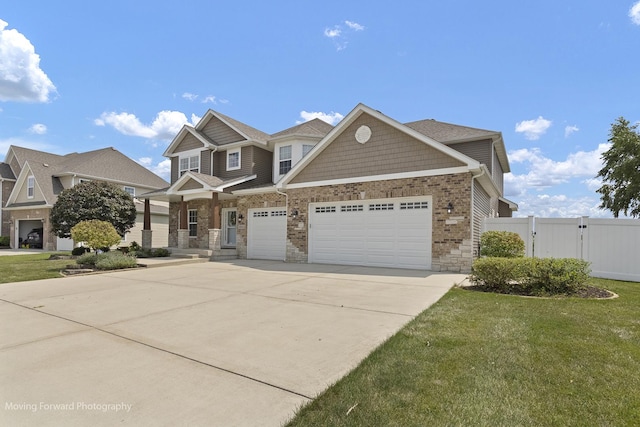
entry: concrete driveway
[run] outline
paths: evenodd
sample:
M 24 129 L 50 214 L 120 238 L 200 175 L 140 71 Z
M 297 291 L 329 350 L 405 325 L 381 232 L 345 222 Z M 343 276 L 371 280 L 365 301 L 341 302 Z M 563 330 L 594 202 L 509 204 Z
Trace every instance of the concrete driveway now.
M 0 285 L 0 425 L 113 425 L 117 423 L 164 425 L 280 425 L 292 416 L 294 411 L 351 370 L 379 344 L 464 279 L 465 275 L 432 273 L 422 271 L 240 260 L 231 262 L 203 263 Z

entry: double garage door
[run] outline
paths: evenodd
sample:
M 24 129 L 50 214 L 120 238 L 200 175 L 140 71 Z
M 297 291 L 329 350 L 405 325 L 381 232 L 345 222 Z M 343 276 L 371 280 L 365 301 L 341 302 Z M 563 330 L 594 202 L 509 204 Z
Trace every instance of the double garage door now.
M 432 214 L 431 197 L 420 197 L 322 203 L 313 203 L 309 205 L 308 231 L 309 235 L 309 262 L 401 268 L 431 269 Z M 264 209 L 249 209 L 248 214 L 248 258 L 281 260 L 285 259 L 286 249 L 286 210 L 282 208 L 266 208 Z

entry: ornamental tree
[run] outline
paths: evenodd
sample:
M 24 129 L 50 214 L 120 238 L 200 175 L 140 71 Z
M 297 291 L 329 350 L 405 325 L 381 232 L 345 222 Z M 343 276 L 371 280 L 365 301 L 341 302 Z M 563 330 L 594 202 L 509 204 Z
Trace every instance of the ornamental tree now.
M 87 221 L 82 221 L 71 228 L 71 236 L 74 241 L 79 242 L 86 242 L 88 246 L 95 250 L 101 248 L 108 248 L 120 242 L 122 239 L 112 224 L 106 221 L 94 220 L 89 220 Z
M 636 130 L 639 124 L 630 125 L 630 122 L 621 117 L 612 124 L 609 136 L 610 148 L 602 154 L 602 158 L 604 162 L 604 166 L 598 173 L 597 177 L 602 178 L 602 186 L 596 191 L 602 195 L 600 207 L 611 211 L 616 219 L 622 211 L 625 216 L 640 217 L 640 133 Z
M 121 237 L 136 223 L 136 209 L 131 195 L 119 187 L 106 182 L 94 181 L 87 181 L 62 191 L 52 209 L 50 215 L 51 228 L 56 235 L 61 238 L 67 238 L 71 236 L 71 228 L 82 221 L 93 220 L 108 221 Z

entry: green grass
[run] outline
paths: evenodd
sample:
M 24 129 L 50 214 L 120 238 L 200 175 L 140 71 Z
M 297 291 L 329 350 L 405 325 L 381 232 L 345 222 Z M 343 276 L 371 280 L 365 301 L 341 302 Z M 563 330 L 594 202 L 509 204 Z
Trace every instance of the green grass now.
M 620 297 L 613 300 L 589 300 L 573 298 L 539 299 L 453 289 L 439 302 L 421 314 L 364 360 L 361 365 L 302 409 L 288 426 L 358 426 L 640 426 L 640 283 L 593 279 L 591 283 L 618 293 Z
M 74 260 L 49 260 L 51 253 L 44 253 L 40 254 L 36 254 L 8 256 L 0 256 L 0 284 L 5 283 L 61 277 L 60 270 L 64 269 L 68 264 L 73 264 Z

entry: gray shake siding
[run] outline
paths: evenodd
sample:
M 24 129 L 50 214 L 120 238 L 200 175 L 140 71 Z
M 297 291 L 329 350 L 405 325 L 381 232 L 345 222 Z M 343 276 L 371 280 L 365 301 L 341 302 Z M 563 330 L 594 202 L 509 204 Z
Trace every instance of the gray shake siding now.
M 202 131 L 203 133 L 218 145 L 222 145 L 245 140 L 245 138 L 222 122 L 221 120 L 215 117 L 212 117 Z

